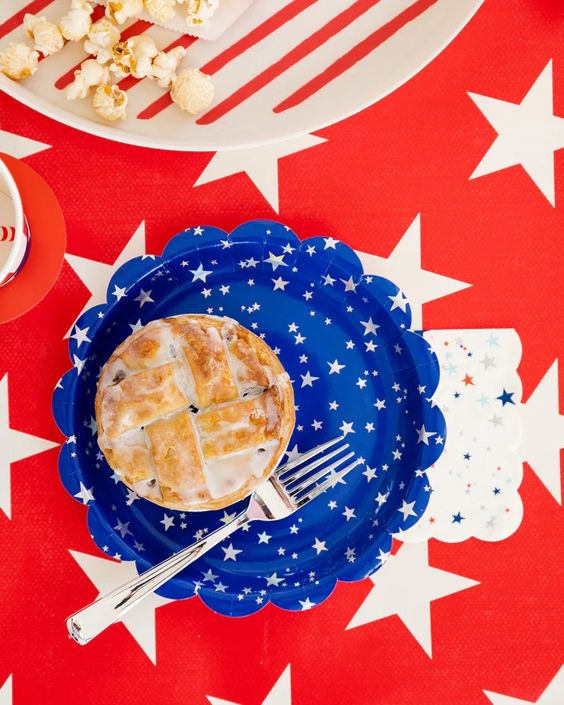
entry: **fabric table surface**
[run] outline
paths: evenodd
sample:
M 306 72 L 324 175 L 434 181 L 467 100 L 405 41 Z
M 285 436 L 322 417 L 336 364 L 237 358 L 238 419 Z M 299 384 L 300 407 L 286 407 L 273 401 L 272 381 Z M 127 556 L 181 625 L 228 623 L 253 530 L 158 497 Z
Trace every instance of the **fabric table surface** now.
M 268 148 L 255 160 L 270 160 L 279 180 L 252 169 L 252 155 L 242 155 L 241 170 L 195 185 L 216 154 L 153 151 L 105 141 L 54 122 L 4 95 L 0 96 L 0 151 L 19 156 L 50 185 L 64 213 L 67 231 L 66 253 L 60 274 L 45 298 L 27 313 L 0 325 L 0 704 L 65 703 L 187 705 L 433 705 L 440 702 L 459 705 L 555 705 L 564 703 L 563 514 L 560 495 L 560 447 L 564 445 L 564 422 L 558 411 L 558 358 L 564 346 L 563 286 L 564 256 L 564 4 L 559 0 L 487 0 L 464 30 L 435 60 L 397 91 L 356 116 L 318 132 L 310 147 L 289 149 L 285 155 Z M 524 347 L 520 369 L 525 403 L 537 389 L 553 433 L 539 462 L 526 464 L 520 491 L 525 513 L 520 527 L 504 541 L 486 542 L 472 538 L 452 545 L 433 539 L 419 547 L 420 574 L 407 585 L 398 577 L 402 601 L 377 596 L 379 575 L 355 584 L 340 583 L 328 601 L 304 613 L 284 612 L 270 605 L 253 616 L 234 620 L 214 614 L 197 599 L 166 604 L 157 598 L 83 649 L 66 637 L 65 617 L 129 575 L 122 565 L 100 553 L 88 536 L 84 507 L 69 498 L 58 480 L 57 455 L 62 438 L 51 416 L 51 391 L 69 365 L 65 334 L 116 261 L 143 253 L 159 253 L 171 236 L 189 226 L 216 225 L 228 230 L 251 218 L 278 219 L 301 236 L 334 236 L 358 250 L 387 260 L 420 277 L 424 329 L 515 328 Z M 354 623 L 362 606 L 362 624 Z

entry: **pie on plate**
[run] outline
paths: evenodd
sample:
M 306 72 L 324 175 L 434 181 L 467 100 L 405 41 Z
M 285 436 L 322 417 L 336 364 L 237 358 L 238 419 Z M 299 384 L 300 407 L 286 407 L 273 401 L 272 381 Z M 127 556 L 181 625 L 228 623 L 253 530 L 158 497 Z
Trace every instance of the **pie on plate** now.
M 153 321 L 135 332 L 119 345 L 101 371 L 95 403 L 99 445 L 110 465 L 123 482 L 140 496 L 169 508 L 190 511 L 220 509 L 246 497 L 275 469 L 286 449 L 295 423 L 293 390 L 289 377 L 271 348 L 260 338 L 232 319 L 198 314 L 187 314 Z

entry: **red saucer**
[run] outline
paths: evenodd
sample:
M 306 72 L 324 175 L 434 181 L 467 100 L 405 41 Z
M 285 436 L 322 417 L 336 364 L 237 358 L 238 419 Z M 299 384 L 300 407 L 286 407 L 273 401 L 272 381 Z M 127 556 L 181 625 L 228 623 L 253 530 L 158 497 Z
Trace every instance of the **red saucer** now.
M 0 323 L 6 322 L 24 314 L 40 302 L 53 286 L 60 272 L 64 257 L 66 241 L 66 231 L 63 214 L 54 193 L 41 176 L 25 163 L 2 153 L 1 157 L 9 168 L 20 191 L 24 212 L 29 224 L 31 235 L 31 243 L 28 257 L 22 269 L 11 282 L 0 288 Z

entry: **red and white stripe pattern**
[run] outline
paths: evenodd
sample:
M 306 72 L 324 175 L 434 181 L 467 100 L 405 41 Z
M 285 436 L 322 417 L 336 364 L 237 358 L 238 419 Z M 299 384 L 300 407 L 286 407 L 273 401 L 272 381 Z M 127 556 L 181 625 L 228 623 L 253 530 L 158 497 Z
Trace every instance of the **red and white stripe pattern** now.
M 0 242 L 12 242 L 15 238 L 15 228 L 12 226 L 0 225 Z
M 0 279 L 0 287 L 11 281 L 20 271 L 23 267 L 28 257 L 31 237 L 31 233 L 27 219 L 24 214 L 23 225 L 23 234 L 25 239 L 11 247 L 17 247 L 17 255 L 14 264 L 13 271 L 6 272 Z M 0 226 L 0 242 L 14 242 L 16 233 L 14 226 Z
M 268 141 L 329 124 L 363 107 L 400 84 L 435 55 L 471 16 L 483 0 L 358 0 L 258 0 L 223 36 L 213 42 L 177 34 L 144 21 L 133 21 L 123 30 L 123 38 L 148 31 L 162 49 L 180 45 L 189 48 L 185 63 L 212 75 L 216 89 L 216 99 L 210 109 L 194 121 L 171 106 L 170 95 L 148 80 L 125 79 L 119 85 L 129 93 L 129 121 L 119 126 L 119 131 L 163 139 L 231 146 L 257 140 Z M 58 55 L 44 59 L 40 70 L 25 86 L 44 100 L 93 123 L 97 122 L 88 103 L 67 103 L 61 91 L 72 81 L 74 71 L 86 57 L 79 44 L 66 46 Z M 26 12 L 43 13 L 53 20 L 65 12 L 69 0 L 8 0 L 0 10 L 0 47 L 7 40 L 20 40 L 23 17 Z M 103 8 L 96 8 L 95 18 L 103 13 Z

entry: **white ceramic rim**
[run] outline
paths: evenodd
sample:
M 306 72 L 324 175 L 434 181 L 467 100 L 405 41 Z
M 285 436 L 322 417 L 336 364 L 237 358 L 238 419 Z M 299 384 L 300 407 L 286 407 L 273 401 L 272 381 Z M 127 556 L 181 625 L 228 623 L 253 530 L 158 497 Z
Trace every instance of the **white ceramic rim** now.
M 15 234 L 10 253 L 3 267 L 0 268 L 0 287 L 4 284 L 9 273 L 16 272 L 21 263 L 21 258 L 18 262 L 18 254 L 23 248 L 24 256 L 27 250 L 26 243 L 27 238 L 24 233 L 24 216 L 21 198 L 18 188 L 10 170 L 2 159 L 0 159 L 0 175 L 7 187 L 14 206 L 15 216 Z

